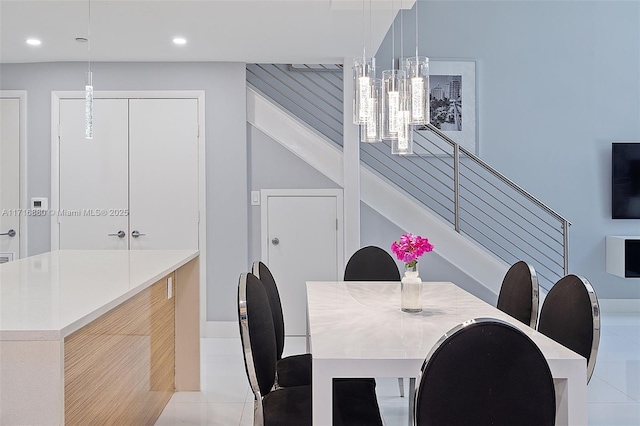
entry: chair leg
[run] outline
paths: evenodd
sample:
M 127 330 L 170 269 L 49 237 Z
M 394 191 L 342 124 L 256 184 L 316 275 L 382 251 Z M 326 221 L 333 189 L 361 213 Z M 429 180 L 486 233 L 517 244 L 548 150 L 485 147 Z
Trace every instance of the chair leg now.
M 404 397 L 404 383 L 403 378 L 398 378 L 398 383 L 399 387 L 400 397 Z
M 413 426 L 414 424 L 415 399 L 415 387 L 416 379 L 414 378 L 410 378 L 409 387 L 409 413 L 408 424 L 409 426 Z

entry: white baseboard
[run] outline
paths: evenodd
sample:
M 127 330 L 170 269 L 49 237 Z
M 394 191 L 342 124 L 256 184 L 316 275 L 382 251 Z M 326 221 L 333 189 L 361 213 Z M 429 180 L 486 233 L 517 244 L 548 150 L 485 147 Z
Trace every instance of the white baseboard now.
M 206 321 L 201 330 L 201 337 L 216 338 L 239 338 L 239 326 L 237 321 Z
M 640 299 L 599 299 L 599 303 L 601 312 L 606 313 L 636 313 L 640 314 Z

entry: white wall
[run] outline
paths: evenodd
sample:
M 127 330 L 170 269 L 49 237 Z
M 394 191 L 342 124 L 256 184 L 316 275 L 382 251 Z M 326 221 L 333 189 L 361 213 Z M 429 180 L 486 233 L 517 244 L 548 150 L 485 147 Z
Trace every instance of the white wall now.
M 237 63 L 93 63 L 92 67 L 94 87 L 96 91 L 137 90 L 204 90 L 206 105 L 206 156 L 207 206 L 207 319 L 212 320 L 232 320 L 236 318 L 237 283 L 239 274 L 249 269 L 248 246 L 246 107 L 246 85 L 245 64 Z M 16 89 L 27 90 L 27 160 L 28 164 L 27 197 L 43 196 L 50 197 L 51 157 L 51 90 L 84 90 L 86 63 L 39 63 L 35 64 L 0 64 L 0 90 Z M 28 223 L 28 238 L 29 256 L 50 250 L 50 222 L 48 217 L 30 217 Z
M 434 60 L 476 60 L 477 113 L 479 154 L 483 159 L 573 223 L 570 229 L 570 272 L 585 276 L 593 283 L 599 298 L 640 298 L 640 279 L 624 279 L 605 273 L 605 235 L 640 235 L 640 220 L 611 220 L 611 143 L 615 141 L 640 141 L 640 1 L 536 1 L 420 1 L 420 53 Z M 414 51 L 415 8 L 403 17 L 406 36 L 404 42 L 406 56 Z M 391 64 L 391 38 L 389 34 L 375 58 L 378 64 Z M 396 20 L 396 56 L 400 55 L 399 20 Z

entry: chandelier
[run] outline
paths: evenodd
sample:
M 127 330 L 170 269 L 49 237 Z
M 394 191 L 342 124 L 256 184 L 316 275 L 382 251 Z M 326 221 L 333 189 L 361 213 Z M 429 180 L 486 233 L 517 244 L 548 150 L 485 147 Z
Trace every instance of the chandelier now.
M 419 38 L 418 27 L 418 0 L 416 0 L 415 12 L 416 26 L 415 34 L 416 44 L 416 53 L 414 57 L 399 59 L 397 70 L 395 66 L 395 33 L 394 0 L 391 4 L 392 22 L 392 66 L 390 70 L 383 71 L 381 80 L 375 77 L 375 57 L 367 58 L 364 52 L 362 58 L 354 58 L 354 85 L 353 122 L 360 126 L 360 142 L 379 142 L 383 140 L 391 140 L 391 153 L 399 155 L 413 155 L 413 127 L 423 125 L 429 122 L 429 59 L 418 55 L 418 42 Z M 400 9 L 401 41 L 404 34 L 402 4 L 401 0 Z M 364 39 L 364 2 L 363 4 L 363 41 Z

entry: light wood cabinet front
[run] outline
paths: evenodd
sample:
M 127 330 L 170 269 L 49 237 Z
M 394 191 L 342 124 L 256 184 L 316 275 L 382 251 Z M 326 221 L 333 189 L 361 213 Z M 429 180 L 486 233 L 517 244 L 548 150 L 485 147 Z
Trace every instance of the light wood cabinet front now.
M 109 312 L 65 338 L 64 345 L 65 423 L 69 425 L 153 425 L 174 392 L 175 384 L 175 274 L 172 273 Z M 167 280 L 171 276 L 172 297 L 168 299 Z

